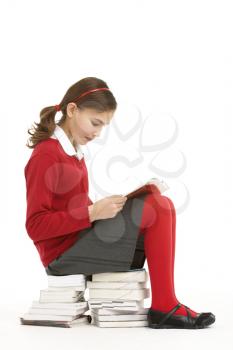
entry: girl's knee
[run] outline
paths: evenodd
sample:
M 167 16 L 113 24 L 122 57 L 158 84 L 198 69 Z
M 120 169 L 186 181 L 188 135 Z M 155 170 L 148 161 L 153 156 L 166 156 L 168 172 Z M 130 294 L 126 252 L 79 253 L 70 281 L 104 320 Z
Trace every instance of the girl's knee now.
M 170 210 L 172 209 L 173 210 L 175 209 L 174 205 L 171 199 L 168 197 L 159 193 L 159 194 L 152 192 L 153 193 L 148 193 L 145 198 L 145 201 L 149 204 L 159 209 Z
M 163 195 L 164 199 L 165 197 L 166 199 L 169 203 L 172 210 L 175 210 L 175 207 L 173 202 L 171 198 L 168 197 Z
M 172 200 L 168 197 L 161 194 L 155 196 L 153 193 L 149 193 L 145 196 L 144 201 L 143 212 L 141 224 L 141 229 L 145 229 L 158 221 L 160 214 L 168 214 L 170 218 L 171 216 L 171 211 L 174 207 Z

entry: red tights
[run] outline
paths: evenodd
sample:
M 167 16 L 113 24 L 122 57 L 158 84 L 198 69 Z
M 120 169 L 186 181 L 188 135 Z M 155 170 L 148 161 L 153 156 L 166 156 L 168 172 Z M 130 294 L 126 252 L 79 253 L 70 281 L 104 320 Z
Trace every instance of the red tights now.
M 160 194 L 156 187 L 155 188 L 154 192 L 147 195 L 145 198 L 140 229 L 140 234 L 144 234 L 144 249 L 148 265 L 152 296 L 152 300 L 151 309 L 168 312 L 179 302 L 175 295 L 174 278 L 175 243 L 176 237 L 176 215 L 175 208 L 170 198 Z M 183 304 L 174 314 L 183 315 L 187 316 L 187 314 Z M 197 313 L 190 309 L 191 316 L 195 317 Z

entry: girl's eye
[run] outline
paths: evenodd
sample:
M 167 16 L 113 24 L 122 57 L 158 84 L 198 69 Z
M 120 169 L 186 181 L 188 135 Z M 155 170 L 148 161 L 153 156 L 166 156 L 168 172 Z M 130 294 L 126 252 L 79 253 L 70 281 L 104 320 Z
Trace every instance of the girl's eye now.
M 99 124 L 92 123 L 93 126 L 98 126 Z

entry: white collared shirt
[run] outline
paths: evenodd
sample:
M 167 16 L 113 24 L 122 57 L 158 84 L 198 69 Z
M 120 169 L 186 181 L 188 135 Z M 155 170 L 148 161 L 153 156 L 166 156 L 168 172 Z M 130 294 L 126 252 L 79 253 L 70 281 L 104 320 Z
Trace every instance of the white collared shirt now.
M 82 150 L 80 145 L 78 145 L 77 150 L 77 152 L 66 134 L 62 128 L 58 125 L 57 124 L 53 134 L 50 138 L 58 139 L 62 147 L 67 154 L 71 156 L 74 155 L 80 160 L 84 157 L 84 154 Z

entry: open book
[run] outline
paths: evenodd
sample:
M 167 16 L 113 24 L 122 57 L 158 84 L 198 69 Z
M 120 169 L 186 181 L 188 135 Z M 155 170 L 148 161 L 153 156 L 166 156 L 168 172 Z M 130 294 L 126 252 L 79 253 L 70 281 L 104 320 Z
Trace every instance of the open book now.
M 150 178 L 145 184 L 140 186 L 136 188 L 132 191 L 122 195 L 125 196 L 129 199 L 129 198 L 133 198 L 145 193 L 149 193 L 155 191 L 155 187 L 162 193 L 168 189 L 169 189 L 169 186 L 162 180 L 157 179 L 159 178 Z

